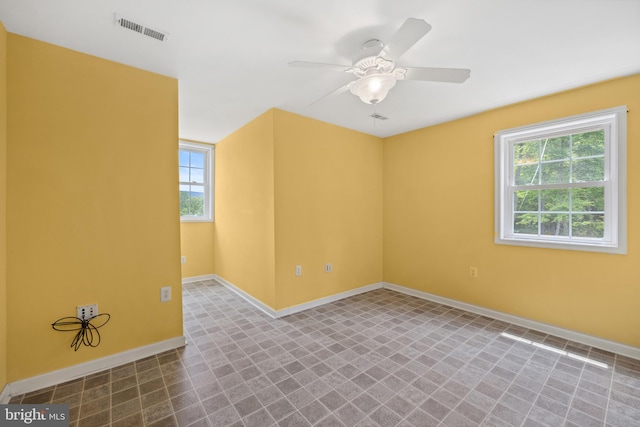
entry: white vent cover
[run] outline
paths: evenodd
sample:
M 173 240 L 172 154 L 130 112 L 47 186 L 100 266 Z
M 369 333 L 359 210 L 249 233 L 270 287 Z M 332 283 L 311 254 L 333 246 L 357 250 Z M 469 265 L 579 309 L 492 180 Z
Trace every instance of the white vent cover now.
M 128 30 L 134 31 L 142 35 L 161 41 L 167 41 L 169 34 L 165 32 L 150 28 L 144 25 L 124 17 L 120 15 L 116 14 L 115 17 L 115 25 Z

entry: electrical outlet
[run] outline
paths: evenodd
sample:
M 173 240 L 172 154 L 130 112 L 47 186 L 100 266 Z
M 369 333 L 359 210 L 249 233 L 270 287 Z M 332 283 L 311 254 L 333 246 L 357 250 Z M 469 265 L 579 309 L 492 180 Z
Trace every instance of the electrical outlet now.
M 327 263 L 326 265 L 325 263 L 325 272 L 328 272 L 326 273 L 332 272 L 332 265 L 331 263 Z
M 166 302 L 171 300 L 171 287 L 169 286 L 165 287 L 163 287 L 159 290 L 161 290 L 160 299 L 161 302 Z
M 300 265 L 296 265 L 295 268 L 295 275 L 297 276 L 301 276 L 302 274 L 302 266 Z
M 77 317 L 81 319 L 89 319 L 94 317 L 98 315 L 98 308 L 97 304 L 91 304 L 89 305 L 78 306 L 76 307 L 77 311 Z
M 469 276 L 472 278 L 477 279 L 478 277 L 478 271 L 477 267 L 473 266 L 470 266 L 469 269 Z
M 186 264 L 186 256 L 181 256 L 181 264 Z

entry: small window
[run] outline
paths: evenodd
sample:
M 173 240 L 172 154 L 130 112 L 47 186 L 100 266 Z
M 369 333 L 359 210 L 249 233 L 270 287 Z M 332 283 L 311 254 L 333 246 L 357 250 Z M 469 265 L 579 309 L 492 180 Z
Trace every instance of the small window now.
M 495 136 L 495 211 L 496 243 L 626 254 L 626 106 L 612 109 L 499 132 Z
M 180 213 L 182 221 L 212 221 L 213 189 L 212 181 L 213 173 L 213 147 L 207 145 L 183 142 L 179 143 L 179 171 Z

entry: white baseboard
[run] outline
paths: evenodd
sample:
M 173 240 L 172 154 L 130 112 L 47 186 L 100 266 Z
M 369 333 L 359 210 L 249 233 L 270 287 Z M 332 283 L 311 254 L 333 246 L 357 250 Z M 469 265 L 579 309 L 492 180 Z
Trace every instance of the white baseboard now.
M 225 279 L 217 275 L 214 275 L 216 281 L 217 281 L 235 293 L 249 303 L 269 316 L 273 318 L 278 318 L 277 314 L 275 310 L 252 296 Z
M 6 403 L 13 396 L 22 394 L 65 382 L 107 369 L 112 368 L 169 350 L 181 347 L 185 345 L 186 341 L 184 336 L 180 336 L 152 344 L 94 360 L 33 377 L 7 384 L 0 396 L 0 403 Z
M 325 297 L 279 310 L 275 310 L 247 293 L 228 281 L 221 277 L 216 275 L 215 279 L 229 289 L 266 314 L 273 318 L 279 318 L 336 301 L 363 293 L 382 288 L 384 284 L 381 282 L 364 286 L 354 289 Z
M 4 386 L 4 387 L 0 393 L 0 404 L 4 404 L 8 403 L 11 397 L 10 393 L 9 392 L 9 386 L 8 384 Z
M 640 360 L 640 348 L 634 347 L 627 345 L 559 327 L 528 319 L 470 304 L 390 283 L 384 282 L 384 288 L 463 310 L 530 329 L 545 333 L 607 351 Z
M 184 278 L 182 278 L 182 284 L 190 283 L 208 280 L 213 280 L 217 278 L 218 277 L 214 274 L 211 274 L 207 275 L 195 276 Z
M 325 297 L 276 311 L 276 317 L 280 318 L 289 315 L 320 306 L 346 298 L 383 288 L 383 282 L 379 282 L 373 284 L 367 285 L 354 289 Z

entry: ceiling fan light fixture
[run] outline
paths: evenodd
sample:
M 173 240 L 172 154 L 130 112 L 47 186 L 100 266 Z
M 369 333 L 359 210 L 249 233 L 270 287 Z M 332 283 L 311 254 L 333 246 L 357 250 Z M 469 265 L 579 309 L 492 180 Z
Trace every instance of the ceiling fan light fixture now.
M 382 101 L 387 95 L 389 90 L 395 86 L 396 80 L 391 74 L 371 74 L 353 82 L 350 88 L 351 93 L 359 97 L 364 102 L 368 104 L 376 104 Z

